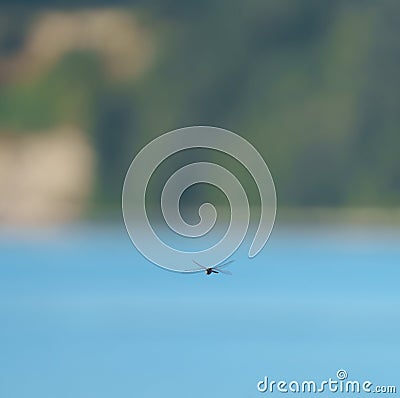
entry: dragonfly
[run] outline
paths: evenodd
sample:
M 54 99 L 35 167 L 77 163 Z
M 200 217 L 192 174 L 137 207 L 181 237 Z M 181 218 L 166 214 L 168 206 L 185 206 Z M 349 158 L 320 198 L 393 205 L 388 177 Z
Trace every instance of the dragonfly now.
M 211 267 L 207 267 L 201 264 L 194 260 L 193 261 L 193 262 L 205 271 L 206 275 L 209 275 L 213 273 L 218 274 L 218 273 L 222 273 L 228 275 L 232 275 L 230 271 L 222 269 L 223 268 L 232 263 L 235 260 L 230 260 L 224 263 Z

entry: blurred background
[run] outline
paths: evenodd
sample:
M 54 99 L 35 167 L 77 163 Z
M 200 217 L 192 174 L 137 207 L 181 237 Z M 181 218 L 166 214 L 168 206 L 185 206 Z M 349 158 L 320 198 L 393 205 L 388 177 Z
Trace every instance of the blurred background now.
M 234 2 L 228 1 L 119 1 L 37 1 L 0 4 L 0 397 L 209 396 L 256 397 L 256 384 L 265 374 L 274 378 L 331 377 L 340 366 L 353 375 L 398 385 L 400 314 L 399 272 L 400 202 L 399 132 L 400 118 L 400 6 L 398 2 L 286 0 Z M 278 195 L 277 225 L 264 252 L 248 265 L 244 252 L 237 255 L 233 278 L 206 279 L 200 276 L 171 274 L 150 265 L 135 250 L 124 230 L 120 208 L 122 184 L 132 158 L 148 142 L 166 131 L 190 125 L 213 125 L 237 132 L 253 144 L 266 160 L 274 178 Z M 220 368 L 217 379 L 206 374 Z M 149 199 L 157 204 L 156 194 Z

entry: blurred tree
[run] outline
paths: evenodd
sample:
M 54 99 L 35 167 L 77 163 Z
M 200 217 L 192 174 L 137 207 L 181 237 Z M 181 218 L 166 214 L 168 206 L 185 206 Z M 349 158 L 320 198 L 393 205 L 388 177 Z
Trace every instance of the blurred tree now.
M 96 100 L 94 105 L 95 113 L 95 118 L 93 126 L 93 139 L 100 161 L 98 171 L 99 171 L 98 178 L 99 197 L 108 204 L 114 204 L 120 197 L 125 174 L 133 158 L 135 151 L 138 146 L 135 139 L 137 137 L 139 128 L 135 104 L 134 100 L 130 92 L 122 88 L 108 89 L 101 93 Z
M 3 80 L 0 96 L 0 128 L 25 131 L 66 122 L 80 123 L 90 132 L 99 157 L 98 198 L 114 206 L 119 206 L 122 181 L 131 160 L 141 147 L 163 132 L 187 125 L 208 124 L 228 128 L 241 134 L 258 148 L 268 162 L 276 182 L 281 206 L 375 206 L 398 205 L 400 198 L 400 169 L 398 165 L 400 84 L 400 43 L 400 3 L 384 0 L 380 2 L 339 1 L 333 2 L 284 0 L 236 2 L 227 1 L 149 0 L 117 3 L 136 13 L 155 36 L 156 54 L 154 61 L 141 76 L 119 81 L 108 75 L 101 56 L 77 49 L 64 57 L 46 74 L 32 81 Z M 0 30 L 0 55 L 3 60 L 19 50 L 31 17 L 27 12 L 22 19 L 7 7 L 2 15 Z M 81 4 L 61 2 L 51 3 L 51 7 L 80 9 Z M 29 7 L 40 13 L 39 5 L 50 6 L 44 1 L 38 1 Z M 84 4 L 100 6 L 111 3 L 87 0 Z M 242 178 L 246 174 L 238 170 Z

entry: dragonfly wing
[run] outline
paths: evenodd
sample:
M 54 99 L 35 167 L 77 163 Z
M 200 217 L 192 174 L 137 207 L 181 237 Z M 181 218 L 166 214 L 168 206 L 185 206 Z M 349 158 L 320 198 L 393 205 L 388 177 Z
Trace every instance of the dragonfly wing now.
M 194 263 L 200 267 L 205 270 L 206 270 L 208 269 L 204 266 L 200 264 L 194 260 L 193 261 Z
M 230 271 L 221 269 L 218 269 L 218 272 L 222 273 L 226 275 L 232 275 L 232 273 Z

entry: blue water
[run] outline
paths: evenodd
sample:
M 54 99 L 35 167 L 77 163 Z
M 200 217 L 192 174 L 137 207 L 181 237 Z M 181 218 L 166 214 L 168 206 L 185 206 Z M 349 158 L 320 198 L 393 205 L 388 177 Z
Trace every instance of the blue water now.
M 194 397 L 212 397 L 246 398 L 263 396 L 256 390 L 257 382 L 265 376 L 277 380 L 322 380 L 335 376 L 338 369 L 346 369 L 351 379 L 369 380 L 380 385 L 396 385 L 400 391 L 400 244 L 400 230 L 387 228 L 303 227 L 277 226 L 263 252 L 253 260 L 247 260 L 245 250 L 238 253 L 231 268 L 234 276 L 172 273 L 151 265 L 136 252 L 122 226 L 94 225 L 23 232 L 4 230 L 0 232 L 0 398 L 13 398 Z

